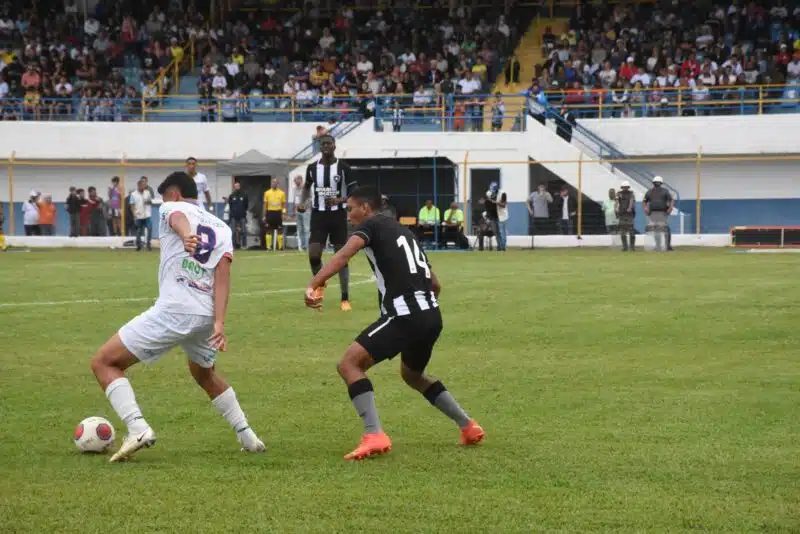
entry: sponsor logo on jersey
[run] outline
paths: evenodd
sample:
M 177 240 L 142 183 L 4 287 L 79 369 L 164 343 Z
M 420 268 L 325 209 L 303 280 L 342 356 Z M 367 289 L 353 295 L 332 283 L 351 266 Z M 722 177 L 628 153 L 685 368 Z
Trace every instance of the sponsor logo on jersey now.
M 183 258 L 181 265 L 182 269 L 194 275 L 201 276 L 207 273 L 207 270 L 194 261 L 188 258 Z

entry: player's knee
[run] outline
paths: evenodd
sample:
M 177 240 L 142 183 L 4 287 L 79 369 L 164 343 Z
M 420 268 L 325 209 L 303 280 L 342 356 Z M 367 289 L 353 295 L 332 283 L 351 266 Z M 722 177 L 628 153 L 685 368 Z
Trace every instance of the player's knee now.
M 403 363 L 400 368 L 401 376 L 406 384 L 413 388 L 418 389 L 421 383 L 425 381 L 425 378 L 422 372 L 412 369 Z

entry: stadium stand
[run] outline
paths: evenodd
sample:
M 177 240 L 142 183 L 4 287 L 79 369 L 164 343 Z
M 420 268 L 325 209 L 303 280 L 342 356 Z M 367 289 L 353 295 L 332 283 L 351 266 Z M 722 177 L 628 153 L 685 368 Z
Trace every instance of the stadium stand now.
M 9 4 L 0 14 L 0 95 L 3 120 L 315 121 L 338 122 L 377 117 L 377 127 L 403 131 L 426 130 L 479 131 L 521 129 L 525 112 L 544 115 L 565 102 L 578 118 L 796 112 L 800 82 L 800 9 L 778 0 L 725 7 L 688 1 L 615 3 L 556 2 L 471 8 L 454 4 L 398 2 L 391 7 L 365 6 L 327 8 L 319 4 L 242 5 L 211 14 L 209 6 L 172 0 L 163 8 L 153 3 L 97 5 L 87 19 L 73 0 L 31 8 Z
M 599 5 L 594 3 L 582 3 L 572 13 L 567 31 L 559 35 L 546 27 L 541 44 L 545 61 L 536 69 L 540 72 L 529 92 L 545 91 L 549 103 L 565 102 L 581 117 L 629 117 L 732 114 L 795 111 L 797 107 L 797 87 L 800 82 L 800 7 L 787 7 L 786 2 L 750 2 L 746 4 L 714 5 L 681 0 L 672 2 Z

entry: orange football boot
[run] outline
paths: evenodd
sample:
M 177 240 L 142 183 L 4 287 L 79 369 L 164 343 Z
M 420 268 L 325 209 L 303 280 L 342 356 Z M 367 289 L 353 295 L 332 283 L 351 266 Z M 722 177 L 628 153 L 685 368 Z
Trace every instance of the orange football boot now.
M 383 431 L 376 433 L 364 433 L 359 444 L 352 452 L 344 456 L 344 460 L 360 460 L 372 456 L 388 453 L 391 449 L 391 440 Z
M 341 311 L 346 311 L 344 312 L 350 311 L 352 310 L 352 306 L 348 300 L 343 300 L 340 305 Z
M 485 437 L 485 432 L 479 424 L 475 420 L 471 420 L 466 426 L 461 429 L 461 445 L 467 446 L 470 445 L 475 445 L 481 442 Z

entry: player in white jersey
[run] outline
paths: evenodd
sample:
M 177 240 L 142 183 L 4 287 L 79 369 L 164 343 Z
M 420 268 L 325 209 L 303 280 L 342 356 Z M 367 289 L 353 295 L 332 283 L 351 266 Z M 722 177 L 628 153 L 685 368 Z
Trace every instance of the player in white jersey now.
M 233 389 L 215 370 L 216 353 L 227 349 L 224 325 L 230 291 L 230 278 L 233 246 L 230 227 L 221 220 L 196 205 L 197 191 L 195 182 L 184 172 L 174 172 L 157 189 L 165 201 L 160 207 L 159 239 L 160 243 L 159 296 L 152 307 L 126 324 L 102 346 L 92 359 L 91 368 L 114 409 L 127 427 L 128 433 L 119 450 L 110 458 L 112 462 L 126 459 L 140 449 L 155 445 L 156 435 L 143 416 L 124 371 L 138 362 L 153 363 L 175 346 L 181 346 L 188 356 L 190 372 L 197 383 L 210 396 L 212 404 L 234 429 L 245 452 L 264 452 L 265 446 L 249 426 Z
M 210 211 L 213 211 L 213 205 L 207 176 L 203 173 L 197 172 L 197 160 L 193 156 L 186 159 L 186 173 L 196 182 L 198 194 L 197 198 L 194 202 Z

